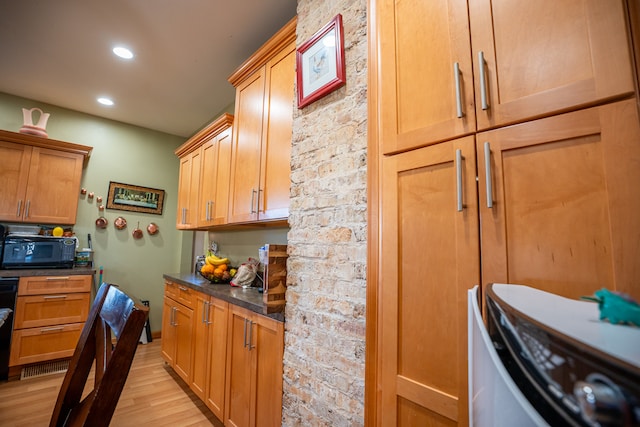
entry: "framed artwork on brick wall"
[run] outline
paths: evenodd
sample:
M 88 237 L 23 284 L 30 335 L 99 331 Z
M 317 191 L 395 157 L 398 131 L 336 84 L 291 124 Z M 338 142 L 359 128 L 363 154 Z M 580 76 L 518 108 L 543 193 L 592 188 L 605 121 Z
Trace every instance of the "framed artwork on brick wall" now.
M 346 83 L 346 76 L 344 56 L 344 41 L 342 17 L 339 13 L 328 23 L 297 49 L 296 56 L 297 91 L 298 108 L 300 109 L 325 96 Z

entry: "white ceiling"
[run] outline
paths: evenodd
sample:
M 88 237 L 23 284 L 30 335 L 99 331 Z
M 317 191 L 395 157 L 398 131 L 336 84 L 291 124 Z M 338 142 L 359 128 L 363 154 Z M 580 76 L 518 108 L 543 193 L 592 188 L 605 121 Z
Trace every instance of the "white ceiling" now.
M 116 0 L 98 1 L 76 0 L 0 0 L 0 92 L 6 93 L 184 137 L 190 137 L 234 101 L 234 89 L 226 79 L 257 49 L 296 14 L 296 0 Z M 133 49 L 135 59 L 128 61 L 118 58 L 110 51 L 118 43 Z M 98 96 L 110 96 L 116 103 L 111 107 L 103 107 L 95 101 Z

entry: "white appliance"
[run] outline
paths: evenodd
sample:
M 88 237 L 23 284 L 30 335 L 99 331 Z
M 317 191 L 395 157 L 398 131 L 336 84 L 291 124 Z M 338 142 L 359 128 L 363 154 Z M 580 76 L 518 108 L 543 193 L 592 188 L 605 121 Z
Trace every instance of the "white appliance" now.
M 487 287 L 484 297 L 487 328 L 480 313 L 477 287 L 469 291 L 469 384 L 470 424 L 479 427 L 519 425 L 518 426 L 640 426 L 640 328 L 623 325 L 614 325 L 599 319 L 599 309 L 596 303 L 569 299 L 521 285 L 492 284 Z

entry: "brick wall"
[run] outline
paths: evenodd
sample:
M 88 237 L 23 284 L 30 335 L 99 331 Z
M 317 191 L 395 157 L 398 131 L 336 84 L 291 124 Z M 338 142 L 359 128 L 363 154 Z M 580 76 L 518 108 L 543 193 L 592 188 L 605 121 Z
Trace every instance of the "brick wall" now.
M 292 158 L 288 277 L 285 333 L 283 426 L 364 426 L 364 364 L 365 342 L 366 253 L 367 103 L 367 33 L 366 0 L 298 0 L 297 46 L 301 45 L 339 12 L 343 18 L 347 85 L 301 110 L 294 110 Z

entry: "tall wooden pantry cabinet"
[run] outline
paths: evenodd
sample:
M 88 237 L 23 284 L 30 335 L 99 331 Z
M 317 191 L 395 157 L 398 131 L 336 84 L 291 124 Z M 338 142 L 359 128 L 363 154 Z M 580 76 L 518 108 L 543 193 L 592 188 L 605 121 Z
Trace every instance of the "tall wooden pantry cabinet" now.
M 572 298 L 590 294 L 603 287 L 623 291 L 640 298 L 640 253 L 640 188 L 633 184 L 640 179 L 640 130 L 626 1 L 581 0 L 526 2 L 475 0 L 402 1 L 370 0 L 370 141 L 369 154 L 371 194 L 367 355 L 367 419 L 374 425 L 468 425 L 466 291 L 475 285 L 495 282 L 524 284 Z

